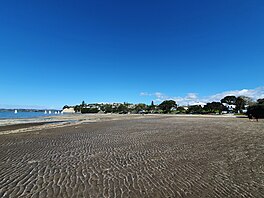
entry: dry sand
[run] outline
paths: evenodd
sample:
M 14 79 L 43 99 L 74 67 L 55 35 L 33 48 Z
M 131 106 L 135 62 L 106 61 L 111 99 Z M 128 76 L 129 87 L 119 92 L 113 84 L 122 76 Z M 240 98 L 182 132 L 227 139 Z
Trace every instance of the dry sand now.
M 130 117 L 124 116 L 115 118 L 106 117 L 96 122 L 81 121 L 72 125 L 66 125 L 55 128 L 45 128 L 12 134 L 1 134 L 0 139 L 1 150 L 0 157 L 0 197 L 148 197 L 264 197 L 264 119 L 257 122 L 251 122 L 247 119 L 235 118 L 192 116 L 140 116 Z

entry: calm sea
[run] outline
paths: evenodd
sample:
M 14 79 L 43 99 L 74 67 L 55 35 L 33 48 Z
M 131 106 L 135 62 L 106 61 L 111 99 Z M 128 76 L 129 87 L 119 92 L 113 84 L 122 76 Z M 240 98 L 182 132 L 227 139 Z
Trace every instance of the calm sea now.
M 19 111 L 16 113 L 9 111 L 7 112 L 0 112 L 0 119 L 7 119 L 24 118 L 31 118 L 47 116 L 58 116 L 62 114 L 56 114 L 53 112 L 50 114 L 46 114 L 43 112 L 19 112 Z

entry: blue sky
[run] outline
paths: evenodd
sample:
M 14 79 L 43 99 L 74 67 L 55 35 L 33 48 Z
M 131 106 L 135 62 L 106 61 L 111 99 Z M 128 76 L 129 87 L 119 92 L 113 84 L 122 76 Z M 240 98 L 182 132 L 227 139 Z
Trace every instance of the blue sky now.
M 250 94 L 254 93 L 254 98 L 263 97 L 264 49 L 264 2 L 253 0 L 249 1 L 233 0 L 214 1 L 208 0 L 194 1 L 136 1 L 65 1 L 38 1 L 32 0 L 18 1 L 10 0 L 0 2 L 0 69 L 1 73 L 0 82 L 0 107 L 8 107 L 12 106 L 61 108 L 65 104 L 77 104 L 84 100 L 88 103 L 97 102 L 130 102 L 135 103 L 142 102 L 149 103 L 153 100 L 157 101 L 168 98 L 186 98 L 195 93 L 196 100 L 208 98 L 220 94 L 232 92 Z M 162 99 L 158 93 L 163 94 Z

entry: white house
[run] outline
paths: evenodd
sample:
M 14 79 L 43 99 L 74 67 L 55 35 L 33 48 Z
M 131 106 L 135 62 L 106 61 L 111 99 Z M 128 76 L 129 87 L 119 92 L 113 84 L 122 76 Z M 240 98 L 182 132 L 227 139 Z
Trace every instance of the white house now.
M 226 108 L 227 106 L 228 111 L 232 111 L 235 110 L 236 106 L 237 105 L 226 104 L 228 103 L 222 103 Z
M 191 104 L 189 105 L 191 106 L 195 106 L 193 105 L 201 106 L 203 108 L 206 104 L 207 103 L 199 102 L 195 102 Z

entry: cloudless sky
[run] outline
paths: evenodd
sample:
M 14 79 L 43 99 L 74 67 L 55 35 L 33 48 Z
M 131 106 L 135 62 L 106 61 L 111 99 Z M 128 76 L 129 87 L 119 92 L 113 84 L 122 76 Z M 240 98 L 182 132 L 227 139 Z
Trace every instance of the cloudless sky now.
M 140 92 L 160 92 L 175 96 L 183 96 L 190 92 L 205 96 L 229 90 L 260 87 L 264 85 L 264 2 L 255 0 L 246 1 L 236 0 L 224 0 L 220 1 L 204 0 L 197 1 L 193 0 L 137 1 L 113 1 L 101 0 L 97 1 L 51 0 L 40 1 L 32 0 L 9 0 L 0 2 L 0 104 L 11 105 L 35 105 L 60 108 L 65 104 L 77 104 L 84 100 L 88 103 L 97 102 L 129 102 L 136 103 L 140 102 L 151 103 L 150 98 L 140 96 Z

